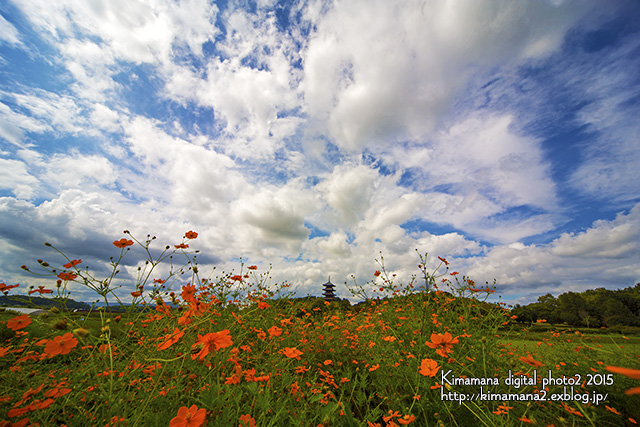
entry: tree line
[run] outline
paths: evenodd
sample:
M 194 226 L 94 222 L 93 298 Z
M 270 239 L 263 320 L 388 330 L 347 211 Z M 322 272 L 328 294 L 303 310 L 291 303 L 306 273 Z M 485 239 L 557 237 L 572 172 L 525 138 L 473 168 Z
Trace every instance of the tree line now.
M 592 289 L 581 292 L 566 292 L 556 297 L 549 293 L 539 297 L 536 302 L 523 306 L 516 304 L 512 310 L 512 314 L 517 316 L 516 321 L 530 324 L 543 319 L 552 324 L 564 323 L 574 326 L 599 327 L 626 326 L 640 326 L 640 282 L 634 286 L 618 290 L 609 290 L 602 288 Z

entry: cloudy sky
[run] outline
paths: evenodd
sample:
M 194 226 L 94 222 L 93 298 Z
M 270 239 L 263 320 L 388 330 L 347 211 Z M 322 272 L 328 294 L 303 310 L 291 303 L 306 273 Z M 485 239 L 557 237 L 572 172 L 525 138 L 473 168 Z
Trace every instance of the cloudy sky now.
M 0 282 L 21 284 L 18 293 L 36 285 L 55 286 L 55 281 L 23 274 L 22 263 L 37 271 L 37 257 L 61 266 L 64 259 L 42 245 L 47 240 L 100 275 L 106 274 L 108 257 L 120 254 L 112 244 L 127 229 L 143 240 L 148 233 L 158 237 L 155 247 L 179 243 L 188 229 L 200 233 L 190 248 L 201 250 L 200 271 L 239 272 L 240 259 L 264 272 L 271 263 L 273 282 L 289 281 L 299 296 L 318 295 L 329 274 L 340 297 L 351 297 L 344 284 L 353 274 L 360 285 L 372 279 L 382 252 L 387 270 L 405 282 L 419 270 L 416 249 L 428 254 L 433 269 L 439 256 L 448 258 L 451 268 L 482 283 L 496 279 L 503 302 L 528 304 L 540 295 L 602 287 L 616 290 L 640 283 L 640 6 L 637 2 L 543 1 L 311 1 L 109 0 L 10 0 L 0 4 Z M 132 250 L 120 275 L 133 278 L 142 253 Z M 96 296 L 74 285 L 71 297 L 89 302 Z M 133 280 L 123 280 L 122 294 L 132 291 Z

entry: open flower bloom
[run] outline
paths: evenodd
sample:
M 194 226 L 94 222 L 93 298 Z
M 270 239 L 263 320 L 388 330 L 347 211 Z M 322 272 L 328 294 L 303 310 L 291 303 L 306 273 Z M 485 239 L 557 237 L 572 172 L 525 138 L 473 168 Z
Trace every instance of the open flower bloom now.
M 170 422 L 169 427 L 198 427 L 202 426 L 205 422 L 206 418 L 206 409 L 202 408 L 199 409 L 196 405 L 192 405 L 190 408 L 184 407 L 179 408 L 177 416 L 173 418 Z
M 185 238 L 190 239 L 196 239 L 198 237 L 198 233 L 193 231 L 189 231 L 185 233 Z
M 121 239 L 113 242 L 113 246 L 114 245 L 119 248 L 124 248 L 130 246 L 131 246 L 135 243 L 131 240 L 128 240 L 124 238 Z
M 245 427 L 256 427 L 255 419 L 248 414 L 244 414 L 246 415 L 241 415 L 239 419 L 240 423 L 240 426 Z
M 69 272 L 62 272 L 57 275 L 57 276 L 59 279 L 67 281 L 71 281 L 78 277 L 77 276 L 77 275 L 73 273 Z
M 215 350 L 228 347 L 233 345 L 229 329 L 214 333 L 208 333 L 203 336 L 198 335 L 198 340 L 192 347 L 192 352 L 199 350 L 198 354 L 192 354 L 192 359 L 197 359 L 203 360 L 205 356 L 211 352 L 212 348 Z
M 420 368 L 419 373 L 424 376 L 434 377 L 437 373 L 439 369 L 439 366 L 438 366 L 436 361 L 428 358 L 426 358 L 422 360 Z
M 283 331 L 282 329 L 276 326 L 272 326 L 272 327 L 268 329 L 270 336 L 275 337 L 282 335 Z
M 46 344 L 45 353 L 52 357 L 59 354 L 67 354 L 77 345 L 78 341 L 74 337 L 72 333 L 67 333 L 62 336 L 56 336 L 53 340 L 49 340 Z
M 286 348 L 279 350 L 279 352 L 289 358 L 295 358 L 299 360 L 301 354 L 302 356 L 303 352 L 295 348 L 291 348 L 287 347 Z
M 78 260 L 72 260 L 72 261 L 68 263 L 63 265 L 63 267 L 68 269 L 73 267 L 81 263 L 82 262 L 79 258 Z
M 424 344 L 433 349 L 438 349 L 437 352 L 440 355 L 444 357 L 449 353 L 453 352 L 452 348 L 453 344 L 459 344 L 458 337 L 453 338 L 449 332 L 445 332 L 444 334 L 440 334 L 434 333 L 431 334 L 431 342 L 427 342 Z
M 31 320 L 27 314 L 23 314 L 25 315 L 18 316 L 8 320 L 6 324 L 8 328 L 13 330 L 14 331 L 25 328 L 27 326 L 31 323 Z

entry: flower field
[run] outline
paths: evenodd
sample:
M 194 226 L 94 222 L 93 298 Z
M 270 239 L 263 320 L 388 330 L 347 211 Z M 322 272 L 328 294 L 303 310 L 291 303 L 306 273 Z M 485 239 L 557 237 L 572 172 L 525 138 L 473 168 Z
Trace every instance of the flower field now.
M 426 256 L 419 258 L 419 279 L 398 285 L 382 266 L 364 288 L 355 284 L 351 291 L 365 302 L 348 308 L 338 302 L 299 301 L 286 294 L 287 284 L 268 286 L 269 271 L 260 273 L 257 266 L 242 267 L 239 274 L 203 279 L 188 242 L 198 237 L 190 230 L 181 243 L 152 256 L 153 237 L 141 242 L 130 236 L 113 242 L 121 257 L 111 260 L 112 274 L 99 280 L 78 260 L 71 260 L 58 251 L 60 262 L 37 260 L 44 273 L 58 282 L 50 289 L 40 286 L 29 293 L 55 294 L 62 306 L 42 316 L 0 314 L 0 426 L 279 426 L 535 426 L 619 426 L 640 423 L 638 345 L 621 345 L 612 337 L 607 346 L 575 333 L 549 331 L 532 347 L 520 347 L 504 340 L 512 319 L 507 306 L 485 302 L 494 286 L 478 287 L 472 280 L 448 270 L 445 258 L 433 273 L 426 270 Z M 149 258 L 141 262 L 130 304 L 122 314 L 109 311 L 121 298 L 116 287 L 119 264 L 133 244 L 140 245 Z M 112 306 L 82 314 L 63 310 L 70 282 L 86 286 Z M 160 263 L 172 262 L 171 270 L 157 278 Z M 16 285 L 0 284 L 0 291 L 9 293 Z M 546 378 L 562 380 L 564 384 L 542 384 Z M 175 268 L 176 257 L 184 257 L 184 265 Z M 373 288 L 379 298 L 373 299 L 366 292 Z

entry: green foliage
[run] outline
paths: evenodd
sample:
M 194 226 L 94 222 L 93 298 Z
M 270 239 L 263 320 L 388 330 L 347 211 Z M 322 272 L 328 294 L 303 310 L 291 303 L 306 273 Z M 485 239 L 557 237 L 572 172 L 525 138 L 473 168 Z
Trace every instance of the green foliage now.
M 557 299 L 550 293 L 538 298 L 537 302 L 524 306 L 516 305 L 512 310 L 512 315 L 516 316 L 516 321 L 530 324 L 538 320 L 543 319 L 552 324 L 565 323 L 574 326 L 598 327 L 633 326 L 640 326 L 640 283 L 633 287 L 617 290 L 608 290 L 601 288 L 585 291 L 581 293 L 571 292 L 562 293 Z

